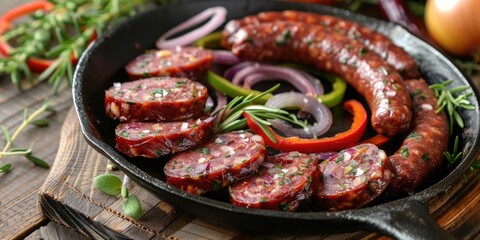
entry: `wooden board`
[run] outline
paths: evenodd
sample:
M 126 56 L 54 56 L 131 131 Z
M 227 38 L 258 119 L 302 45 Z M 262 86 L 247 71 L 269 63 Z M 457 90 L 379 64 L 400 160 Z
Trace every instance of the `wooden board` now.
M 0 227 L 1 239 L 21 238 L 43 223 L 46 219 L 36 207 L 38 196 L 38 191 L 51 170 L 35 167 L 31 162 L 20 156 L 8 156 L 0 160 L 0 164 L 10 163 L 14 166 L 11 171 L 5 174 L 0 174 Z M 68 111 L 72 107 L 71 91 L 65 86 L 60 89 L 60 93 L 56 96 L 51 98 L 50 104 L 57 112 L 53 114 L 45 114 L 41 116 L 49 121 L 50 126 L 45 128 L 28 127 L 22 132 L 14 143 L 14 147 L 24 147 L 31 148 L 34 154 L 52 165 L 58 148 L 58 141 L 60 134 L 60 130 Z M 45 98 L 49 96 L 51 89 L 51 85 L 41 84 L 23 92 L 16 89 L 9 79 L 3 77 L 0 87 L 0 122 L 12 133 L 22 122 L 24 108 L 28 108 L 32 112 L 41 106 Z M 1 136 L 0 141 L 0 147 L 4 147 L 5 142 Z
M 92 187 L 92 177 L 108 172 L 107 168 L 108 160 L 87 145 L 80 132 L 76 116 L 72 110 L 67 117 L 61 133 L 60 145 L 55 164 L 40 193 L 40 206 L 42 210 L 48 217 L 73 229 L 94 238 L 99 238 L 172 239 L 207 239 L 211 240 L 222 239 L 291 239 L 295 238 L 310 239 L 354 239 L 379 237 L 373 234 L 363 232 L 332 235 L 313 235 L 299 236 L 277 235 L 256 235 L 242 232 L 237 229 L 224 227 L 207 222 L 176 210 L 150 193 L 132 183 L 130 191 L 138 195 L 146 214 L 137 221 L 123 214 L 121 208 L 121 200 L 101 193 Z M 470 181 L 466 183 L 460 181 L 446 193 L 432 201 L 431 209 L 437 217 L 440 225 L 451 232 L 457 237 L 465 239 L 474 239 L 479 236 L 480 230 L 478 223 L 480 219 L 480 195 L 479 176 L 472 176 Z M 111 173 L 122 176 L 121 172 L 115 171 Z

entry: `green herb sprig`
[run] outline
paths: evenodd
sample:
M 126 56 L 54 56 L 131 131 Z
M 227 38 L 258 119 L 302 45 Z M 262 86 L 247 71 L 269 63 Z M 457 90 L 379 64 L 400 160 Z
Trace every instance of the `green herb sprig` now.
M 2 40 L 15 43 L 13 49 L 7 58 L 0 59 L 0 74 L 10 75 L 12 81 L 18 88 L 22 89 L 22 78 L 26 78 L 30 84 L 46 80 L 52 85 L 52 92 L 56 93 L 64 79 L 71 85 L 73 76 L 73 67 L 72 58 L 78 59 L 83 52 L 94 35 L 100 36 L 105 29 L 123 17 L 132 15 L 139 6 L 144 4 L 144 0 L 72 0 L 50 0 L 55 6 L 50 12 L 38 11 L 31 16 L 31 20 L 19 24 L 1 36 Z M 48 59 L 57 59 L 52 64 L 35 79 L 26 63 L 30 57 L 38 57 Z
M 128 187 L 130 180 L 128 176 L 124 174 L 123 182 L 118 176 L 111 174 L 106 173 L 95 177 L 94 180 L 94 185 L 97 189 L 106 194 L 112 196 L 116 196 L 120 194 L 123 199 L 122 209 L 126 215 L 131 217 L 135 219 L 139 219 L 143 215 L 143 211 L 138 197 L 134 194 L 129 193 Z
M 456 135 L 454 142 L 453 148 L 451 152 L 444 152 L 444 155 L 448 162 L 448 167 L 452 167 L 454 165 L 460 160 L 463 153 L 464 152 L 458 151 L 459 141 L 458 135 L 457 137 Z
M 270 130 L 266 127 L 272 125 L 267 119 L 281 119 L 304 128 L 307 124 L 303 121 L 299 121 L 295 115 L 281 109 L 260 105 L 252 105 L 255 101 L 263 96 L 272 92 L 279 88 L 279 84 L 255 96 L 254 94 L 250 94 L 245 97 L 241 96 L 236 97 L 225 106 L 212 114 L 215 118 L 214 129 L 215 133 L 227 132 L 246 128 L 246 119 L 241 117 L 244 112 L 249 114 L 256 121 L 272 142 L 276 141 Z
M 470 88 L 469 86 L 459 86 L 451 88 L 446 87 L 454 81 L 452 80 L 446 80 L 446 81 L 436 84 L 429 85 L 431 89 L 434 90 L 435 94 L 438 99 L 437 104 L 439 106 L 436 112 L 438 113 L 446 109 L 446 112 L 449 118 L 450 130 L 450 134 L 454 133 L 453 132 L 453 123 L 455 122 L 460 128 L 464 128 L 464 123 L 460 115 L 457 110 L 458 109 L 474 110 L 476 108 L 469 102 L 468 97 L 473 94 L 471 92 L 460 94 L 462 92 Z M 455 97 L 454 95 L 459 95 Z
M 49 168 L 49 164 L 43 160 L 37 157 L 32 154 L 32 150 L 27 148 L 12 148 L 13 143 L 23 130 L 29 125 L 33 125 L 39 127 L 47 127 L 49 124 L 47 120 L 39 118 L 41 114 L 47 111 L 54 111 L 51 107 L 50 109 L 48 102 L 46 102 L 38 109 L 31 114 L 29 114 L 29 110 L 25 107 L 23 114 L 23 120 L 21 124 L 16 129 L 13 134 L 10 134 L 6 127 L 4 125 L 0 125 L 0 129 L 6 142 L 5 145 L 0 153 L 0 160 L 7 156 L 21 155 L 33 163 L 37 166 L 44 168 Z M 8 163 L 0 165 L 0 173 L 4 173 L 10 171 L 12 167 L 12 163 Z

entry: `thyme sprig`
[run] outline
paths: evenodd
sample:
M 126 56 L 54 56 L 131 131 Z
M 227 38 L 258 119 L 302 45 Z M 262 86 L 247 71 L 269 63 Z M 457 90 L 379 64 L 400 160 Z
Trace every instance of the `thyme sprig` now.
M 50 0 L 55 6 L 50 12 L 38 11 L 31 15 L 31 21 L 26 21 L 17 25 L 1 37 L 3 41 L 8 41 L 15 44 L 8 58 L 0 59 L 0 74 L 10 75 L 12 81 L 18 88 L 22 90 L 22 78 L 27 79 L 30 84 L 46 80 L 52 85 L 52 92 L 56 93 L 64 79 L 71 85 L 74 67 L 71 58 L 77 59 L 85 50 L 89 42 L 95 34 L 99 37 L 106 28 L 125 16 L 132 15 L 138 7 L 143 4 L 144 0 Z M 31 57 L 37 57 L 57 60 L 38 76 L 35 80 L 26 61 Z
M 446 109 L 446 112 L 449 118 L 450 130 L 451 135 L 453 131 L 453 123 L 455 122 L 460 128 L 464 128 L 464 123 L 460 115 L 457 110 L 458 109 L 474 110 L 475 106 L 470 103 L 468 99 L 469 96 L 473 94 L 470 92 L 459 94 L 462 92 L 470 88 L 469 86 L 459 86 L 451 88 L 446 87 L 454 81 L 452 80 L 446 80 L 446 81 L 436 84 L 429 85 L 431 89 L 434 90 L 435 94 L 438 99 L 437 104 L 439 106 L 436 112 L 438 113 Z M 455 97 L 454 95 L 459 95 Z
M 303 121 L 299 121 L 295 115 L 284 110 L 262 105 L 253 105 L 252 103 L 259 98 L 274 91 L 280 87 L 279 83 L 277 85 L 257 95 L 250 94 L 245 97 L 241 96 L 236 97 L 225 106 L 212 114 L 215 118 L 214 129 L 215 133 L 227 132 L 246 128 L 246 119 L 241 117 L 244 112 L 248 113 L 259 125 L 272 142 L 276 142 L 271 132 L 267 127 L 272 124 L 267 119 L 281 119 L 304 128 L 305 128 L 307 123 Z
M 13 143 L 23 130 L 29 125 L 33 125 L 39 127 L 44 127 L 48 126 L 48 121 L 44 119 L 38 118 L 41 114 L 47 111 L 54 111 L 49 106 L 48 102 L 46 102 L 37 110 L 30 114 L 28 108 L 25 108 L 23 114 L 23 121 L 11 135 L 10 133 L 4 125 L 0 125 L 0 129 L 6 142 L 5 146 L 3 148 L 0 152 L 0 160 L 7 156 L 12 156 L 19 155 L 24 157 L 33 163 L 37 166 L 44 168 L 49 168 L 49 164 L 43 160 L 37 157 L 32 154 L 32 150 L 28 148 L 12 148 Z M 12 167 L 12 163 L 7 163 L 0 166 L 0 173 L 4 172 L 8 172 Z

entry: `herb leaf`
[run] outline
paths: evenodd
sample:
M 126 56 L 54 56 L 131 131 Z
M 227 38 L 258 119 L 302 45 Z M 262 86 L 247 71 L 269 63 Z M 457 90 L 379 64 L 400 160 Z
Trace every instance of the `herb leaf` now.
M 12 164 L 8 163 L 6 164 L 5 164 L 1 166 L 0 167 L 0 173 L 5 173 L 9 171 L 10 171 L 11 167 L 12 169 Z
M 122 204 L 122 208 L 126 215 L 127 215 L 135 219 L 138 219 L 143 215 L 143 211 L 140 202 L 135 194 L 130 194 L 126 199 L 124 203 Z
M 32 162 L 37 166 L 39 167 L 48 169 L 50 167 L 48 163 L 41 159 L 32 155 L 31 153 L 27 154 L 26 154 L 23 156 Z
M 95 187 L 104 193 L 109 195 L 111 196 L 115 196 L 121 193 L 122 183 L 121 179 L 117 176 L 112 174 L 105 174 L 94 177 L 94 182 L 93 182 Z
M 464 109 L 468 110 L 475 109 L 475 106 L 471 104 L 468 97 L 473 93 L 469 92 L 461 94 L 460 93 L 470 88 L 467 86 L 459 86 L 448 89 L 447 86 L 451 84 L 454 80 L 447 80 L 437 84 L 430 85 L 430 88 L 434 91 L 437 98 L 438 98 L 437 105 L 439 106 L 436 111 L 438 113 L 442 111 L 446 108 L 446 112 L 449 118 L 450 128 L 450 134 L 454 133 L 453 132 L 453 123 L 455 122 L 460 128 L 464 128 L 464 123 L 459 113 L 458 114 L 458 109 Z M 456 97 L 454 97 L 454 94 L 460 94 Z
M 49 126 L 49 122 L 45 119 L 37 119 L 32 121 L 31 120 L 30 124 L 35 126 L 38 127 L 47 127 Z

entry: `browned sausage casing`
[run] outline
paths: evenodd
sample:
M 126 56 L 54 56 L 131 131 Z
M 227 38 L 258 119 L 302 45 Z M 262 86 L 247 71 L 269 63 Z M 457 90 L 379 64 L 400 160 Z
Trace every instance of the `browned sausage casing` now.
M 231 51 L 242 59 L 258 61 L 293 61 L 304 64 L 313 65 L 320 69 L 330 72 L 343 78 L 365 97 L 372 112 L 371 122 L 374 129 L 379 133 L 389 136 L 394 136 L 407 131 L 410 125 L 411 113 L 410 98 L 403 84 L 403 80 L 396 70 L 387 63 L 377 54 L 367 49 L 362 43 L 319 25 L 311 25 L 303 23 L 278 21 L 247 25 L 238 30 L 231 38 L 232 46 Z
M 263 22 L 284 21 L 289 21 L 320 25 L 331 29 L 350 38 L 355 39 L 363 43 L 371 50 L 377 53 L 399 72 L 407 79 L 414 78 L 418 78 L 420 74 L 413 58 L 401 48 L 395 45 L 388 37 L 369 28 L 354 22 L 336 17 L 327 15 L 321 15 L 312 13 L 289 10 L 278 12 L 263 12 L 257 15 L 248 16 L 244 18 L 230 21 L 225 28 L 225 40 L 243 26 L 250 24 L 258 24 Z M 224 44 L 228 44 L 226 41 Z
M 406 138 L 398 151 L 389 158 L 391 163 L 394 176 L 390 184 L 390 189 L 393 192 L 407 192 L 416 190 L 425 179 L 436 169 L 442 164 L 443 154 L 447 149 L 448 141 L 449 137 L 448 132 L 448 123 L 447 118 L 444 112 L 438 114 L 434 112 L 437 108 L 437 100 L 433 92 L 424 80 L 412 80 L 405 82 L 405 84 L 412 97 L 413 111 L 412 129 L 410 133 Z

